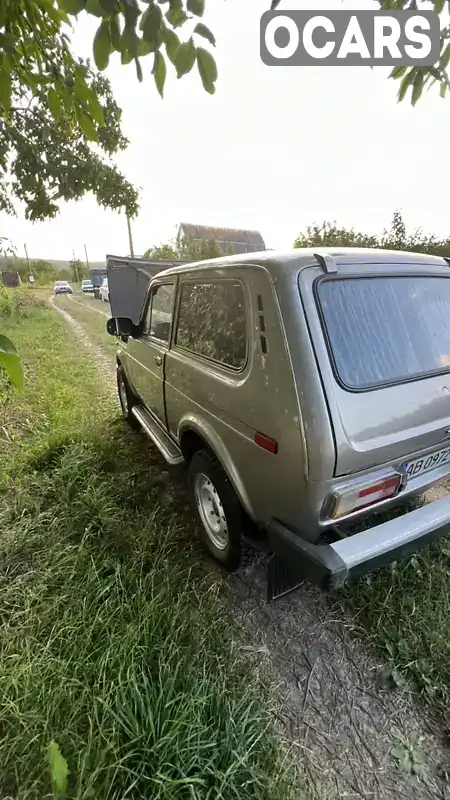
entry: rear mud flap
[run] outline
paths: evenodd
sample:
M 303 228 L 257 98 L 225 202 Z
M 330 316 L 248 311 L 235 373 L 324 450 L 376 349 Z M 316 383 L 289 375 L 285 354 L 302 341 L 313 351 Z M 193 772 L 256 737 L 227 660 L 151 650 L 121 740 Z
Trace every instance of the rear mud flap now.
M 289 594 L 302 586 L 306 579 L 305 573 L 299 569 L 294 559 L 289 561 L 274 553 L 268 557 L 266 564 L 266 570 L 267 592 L 266 597 L 268 604 Z

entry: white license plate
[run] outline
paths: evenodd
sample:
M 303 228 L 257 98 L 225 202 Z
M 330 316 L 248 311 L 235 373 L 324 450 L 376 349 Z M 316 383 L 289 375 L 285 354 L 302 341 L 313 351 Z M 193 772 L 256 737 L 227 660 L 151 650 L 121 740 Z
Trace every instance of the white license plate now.
M 450 463 L 450 447 L 448 447 L 439 451 L 403 464 L 408 479 L 413 478 L 438 467 Z

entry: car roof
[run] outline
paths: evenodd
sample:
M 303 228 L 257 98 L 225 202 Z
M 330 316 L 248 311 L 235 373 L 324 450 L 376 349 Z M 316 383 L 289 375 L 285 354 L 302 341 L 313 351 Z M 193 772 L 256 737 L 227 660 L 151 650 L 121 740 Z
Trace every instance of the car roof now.
M 327 255 L 333 261 L 336 267 L 354 264 L 360 266 L 375 264 L 388 267 L 393 264 L 415 266 L 427 266 L 437 268 L 450 268 L 450 252 L 448 258 L 419 253 L 388 249 L 335 247 L 300 248 L 283 251 L 269 250 L 259 252 L 229 256 L 198 262 L 192 262 L 167 269 L 157 274 L 157 278 L 178 274 L 197 272 L 213 268 L 227 269 L 246 264 L 264 266 L 274 277 L 283 276 L 287 273 L 293 274 L 306 267 L 324 265 Z

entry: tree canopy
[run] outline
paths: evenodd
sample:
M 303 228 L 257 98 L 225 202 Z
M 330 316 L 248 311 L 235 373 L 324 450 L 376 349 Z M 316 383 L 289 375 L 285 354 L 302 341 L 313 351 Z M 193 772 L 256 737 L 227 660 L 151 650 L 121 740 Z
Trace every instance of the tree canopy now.
M 450 61 L 450 25 L 441 27 L 441 38 L 440 57 L 437 63 L 429 67 L 414 66 L 410 67 L 404 66 L 397 66 L 393 68 L 389 77 L 399 81 L 398 96 L 399 102 L 409 95 L 414 106 L 422 95 L 424 89 L 436 84 L 439 88 L 440 96 L 444 99 L 450 84 L 448 73 L 448 68 Z M 445 15 L 446 9 L 446 0 L 377 0 L 381 9 L 396 11 L 417 10 L 420 6 L 425 10 L 430 10 L 430 6 L 440 15 Z M 275 10 L 280 6 L 281 0 L 271 0 L 271 9 Z
M 110 157 L 128 145 L 120 129 L 121 112 L 114 100 L 108 80 L 71 53 L 67 36 L 51 0 L 2 0 L 0 9 L 0 208 L 11 214 L 15 212 L 15 200 L 24 203 L 26 217 L 31 220 L 42 220 L 56 216 L 61 201 L 81 198 L 87 192 L 92 191 L 100 205 L 116 210 L 125 210 L 131 217 L 137 213 L 138 192 L 116 168 Z M 95 150 L 90 143 L 95 141 L 98 146 Z
M 143 79 L 142 59 L 151 55 L 153 78 L 158 91 L 163 94 L 169 64 L 180 79 L 196 67 L 206 92 L 215 93 L 217 67 L 211 49 L 215 44 L 214 33 L 202 22 L 207 0 L 1 0 L 0 10 L 0 208 L 14 214 L 16 200 L 24 203 L 26 216 L 31 220 L 42 220 L 56 216 L 61 201 L 80 198 L 91 190 L 100 205 L 135 216 L 138 209 L 138 192 L 114 166 L 112 157 L 128 145 L 120 129 L 121 112 L 114 100 L 108 80 L 100 73 L 108 66 L 111 54 L 117 51 L 124 65 L 134 61 L 138 81 Z M 400 81 L 398 95 L 401 101 L 411 92 L 412 103 L 416 103 L 426 86 L 437 83 L 444 98 L 449 84 L 447 70 L 450 59 L 450 25 L 442 29 L 440 62 L 433 67 L 395 67 L 390 76 Z M 71 49 L 70 33 L 72 22 L 79 15 L 89 15 L 99 20 L 93 40 L 93 56 L 97 71 L 74 55 Z M 417 7 L 417 0 L 377 0 L 383 9 L 411 9 Z M 432 0 L 435 11 L 443 13 L 446 0 Z M 279 0 L 272 0 L 272 8 L 279 7 Z

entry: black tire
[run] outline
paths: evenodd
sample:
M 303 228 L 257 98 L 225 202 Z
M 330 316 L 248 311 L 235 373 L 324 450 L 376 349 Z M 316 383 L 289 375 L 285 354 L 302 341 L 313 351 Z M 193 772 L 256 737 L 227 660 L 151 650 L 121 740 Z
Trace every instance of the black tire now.
M 191 500 L 198 521 L 203 542 L 214 559 L 229 572 L 233 572 L 238 569 L 241 561 L 241 538 L 243 523 L 241 504 L 226 474 L 211 452 L 206 450 L 196 451 L 189 464 L 188 471 L 188 481 Z M 220 534 L 225 539 L 221 547 L 217 546 L 204 523 L 202 513 L 206 514 L 205 507 L 199 497 L 199 485 L 203 479 L 207 479 L 215 492 L 214 509 L 209 512 L 220 525 L 226 525 L 226 533 Z M 208 489 L 205 480 L 203 489 L 207 492 L 212 490 Z
M 137 404 L 138 400 L 132 391 L 129 385 L 123 369 L 120 365 L 117 368 L 117 384 L 119 399 L 123 417 L 128 424 L 134 429 L 140 429 L 140 423 L 131 412 L 132 407 Z

